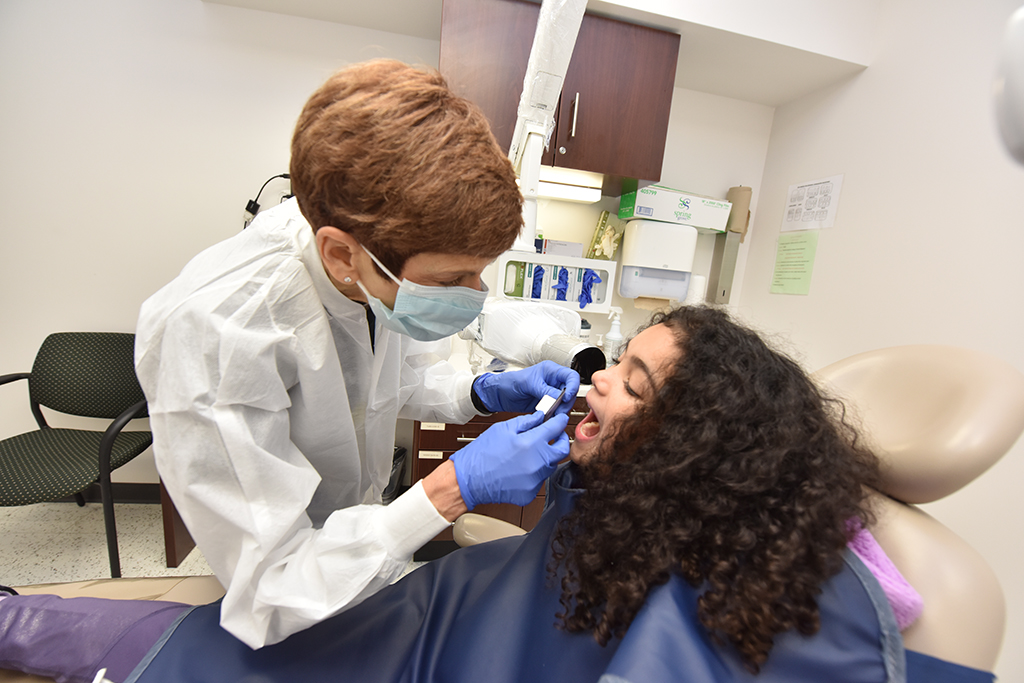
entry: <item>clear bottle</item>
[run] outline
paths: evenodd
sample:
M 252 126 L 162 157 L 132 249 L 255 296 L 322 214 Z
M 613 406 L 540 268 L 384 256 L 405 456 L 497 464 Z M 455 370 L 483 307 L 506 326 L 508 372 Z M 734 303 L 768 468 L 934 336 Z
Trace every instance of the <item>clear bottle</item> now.
M 609 331 L 604 337 L 604 343 L 603 348 L 606 359 L 606 366 L 610 367 L 618 354 L 619 348 L 623 340 L 620 317 L 622 312 L 618 307 L 612 307 L 609 317 L 611 320 L 611 326 Z

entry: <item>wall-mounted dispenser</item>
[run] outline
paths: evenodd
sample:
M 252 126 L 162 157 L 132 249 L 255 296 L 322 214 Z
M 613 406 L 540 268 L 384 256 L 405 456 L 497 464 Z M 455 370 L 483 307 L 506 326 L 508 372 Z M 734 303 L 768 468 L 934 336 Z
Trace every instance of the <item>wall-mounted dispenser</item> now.
M 616 272 L 615 261 L 600 259 L 590 259 L 552 254 L 525 253 L 512 250 L 504 253 L 498 258 L 498 286 L 493 294 L 498 298 L 539 302 L 561 306 L 579 313 L 606 313 L 610 310 Z M 566 287 L 561 289 L 561 301 L 557 287 L 562 270 L 566 270 Z
M 631 220 L 625 226 L 621 256 L 622 264 L 618 281 L 618 294 L 625 298 L 641 297 L 682 301 L 686 298 L 697 244 L 698 230 L 692 226 L 649 220 Z

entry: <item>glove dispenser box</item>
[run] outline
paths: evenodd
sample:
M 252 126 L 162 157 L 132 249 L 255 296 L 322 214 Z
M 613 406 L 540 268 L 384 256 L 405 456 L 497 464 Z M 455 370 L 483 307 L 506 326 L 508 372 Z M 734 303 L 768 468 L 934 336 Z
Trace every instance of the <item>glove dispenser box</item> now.
M 625 298 L 647 297 L 682 301 L 686 298 L 697 244 L 698 230 L 692 226 L 647 220 L 631 220 L 625 226 L 621 256 L 622 262 L 618 284 L 619 295 Z

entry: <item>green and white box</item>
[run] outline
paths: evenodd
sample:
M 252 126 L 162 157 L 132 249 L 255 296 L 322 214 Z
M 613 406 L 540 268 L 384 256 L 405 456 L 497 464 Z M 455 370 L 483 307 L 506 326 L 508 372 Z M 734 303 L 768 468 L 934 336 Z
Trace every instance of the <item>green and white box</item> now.
M 661 221 L 689 225 L 703 231 L 716 233 L 725 231 L 731 209 L 731 202 L 688 193 L 658 185 L 653 185 L 626 193 L 621 196 L 618 217 L 623 220 L 642 219 Z

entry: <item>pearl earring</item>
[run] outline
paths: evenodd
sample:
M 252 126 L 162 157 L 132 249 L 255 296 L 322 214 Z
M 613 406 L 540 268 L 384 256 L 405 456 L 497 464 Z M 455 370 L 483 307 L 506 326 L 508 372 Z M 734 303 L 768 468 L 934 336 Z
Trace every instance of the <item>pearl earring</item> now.
M 349 284 L 352 282 L 352 278 L 350 277 L 346 277 L 342 280 L 347 284 Z

